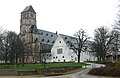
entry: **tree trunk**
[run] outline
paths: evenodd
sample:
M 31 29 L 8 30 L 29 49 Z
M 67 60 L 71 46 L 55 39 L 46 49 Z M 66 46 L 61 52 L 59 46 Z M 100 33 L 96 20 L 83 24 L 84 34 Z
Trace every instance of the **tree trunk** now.
M 78 51 L 78 63 L 80 63 L 80 51 Z
M 7 57 L 7 51 L 5 54 L 5 62 L 6 64 L 8 60 Z

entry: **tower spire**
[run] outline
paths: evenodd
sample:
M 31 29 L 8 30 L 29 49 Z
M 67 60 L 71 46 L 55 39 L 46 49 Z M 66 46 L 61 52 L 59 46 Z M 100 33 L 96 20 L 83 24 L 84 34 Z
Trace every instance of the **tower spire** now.
M 33 9 L 32 5 L 30 5 L 26 7 L 21 13 L 25 12 L 29 12 L 27 11 L 32 12 L 36 14 L 35 10 Z

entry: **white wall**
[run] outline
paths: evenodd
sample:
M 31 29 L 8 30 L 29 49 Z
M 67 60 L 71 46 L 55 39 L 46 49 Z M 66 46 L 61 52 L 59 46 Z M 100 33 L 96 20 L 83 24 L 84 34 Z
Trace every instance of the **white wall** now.
M 66 62 L 75 61 L 75 58 L 77 58 L 76 54 L 72 51 L 74 50 L 70 50 L 69 47 L 67 47 L 66 43 L 64 41 L 60 35 L 59 35 L 56 40 L 54 45 L 53 46 L 51 50 L 51 57 L 52 55 L 51 59 L 52 57 L 51 62 Z M 57 49 L 59 49 L 62 48 L 62 54 L 57 54 Z M 60 42 L 61 42 L 61 43 L 60 44 Z M 56 57 L 57 57 L 57 58 L 56 59 Z M 64 58 L 63 59 L 63 57 L 64 57 Z M 77 61 L 77 60 L 76 59 L 76 61 Z
M 81 52 L 80 62 L 81 60 L 81 62 L 88 61 L 96 61 L 98 59 L 89 52 Z
M 65 59 L 65 62 L 69 62 L 72 61 L 77 62 L 77 54 L 71 49 L 69 49 L 69 48 L 66 44 L 65 42 L 60 35 L 59 35 L 56 40 L 54 45 L 53 46 L 51 50 L 51 62 L 64 62 Z M 81 52 L 80 61 L 80 62 L 89 61 L 95 61 L 98 59 L 91 54 L 92 53 L 86 52 Z M 62 54 L 57 54 L 57 49 L 59 49 L 62 48 L 63 52 Z M 60 42 L 61 40 L 61 44 Z M 64 55 L 64 59 L 63 57 Z

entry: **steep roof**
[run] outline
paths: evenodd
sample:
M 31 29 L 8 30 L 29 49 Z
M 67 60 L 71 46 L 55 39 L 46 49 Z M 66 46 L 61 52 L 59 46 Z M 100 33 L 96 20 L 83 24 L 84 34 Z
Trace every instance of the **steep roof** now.
M 32 6 L 30 5 L 31 6 L 27 6 L 21 13 L 29 11 L 30 12 L 32 12 L 36 14 L 36 13 Z
M 56 40 L 58 35 L 55 33 L 43 30 L 39 29 L 38 28 L 37 32 L 39 35 L 39 41 L 42 45 L 43 44 L 53 45 L 55 41 Z
M 71 36 L 63 35 L 65 34 L 60 34 L 63 39 L 64 40 L 68 47 L 72 48 L 74 47 L 70 45 L 73 44 L 71 45 L 75 44 L 73 45 L 77 47 L 77 46 L 76 42 L 77 44 L 77 38 Z
M 75 37 L 69 36 L 61 34 L 60 34 L 63 39 L 69 48 L 73 49 L 75 47 L 71 46 L 73 45 L 77 48 L 78 48 L 78 44 L 77 40 L 79 40 Z M 93 42 L 90 41 L 86 41 L 84 45 L 86 48 L 87 46 L 87 50 L 90 51 L 92 50 L 89 48 L 91 48 L 90 44 Z

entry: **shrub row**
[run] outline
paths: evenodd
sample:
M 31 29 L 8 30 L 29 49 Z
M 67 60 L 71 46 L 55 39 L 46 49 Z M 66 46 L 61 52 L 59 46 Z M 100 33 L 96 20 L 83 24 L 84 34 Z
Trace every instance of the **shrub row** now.
M 95 68 L 89 71 L 88 73 L 94 75 L 107 76 L 111 76 L 120 77 L 120 69 L 113 67 L 104 67 L 100 68 Z
M 68 66 L 70 67 L 66 66 L 62 66 L 64 67 L 57 67 L 43 68 L 37 68 L 33 70 L 25 70 L 27 69 L 23 70 L 25 69 L 19 70 L 17 70 L 18 75 L 33 75 L 37 74 L 42 75 L 50 75 L 48 76 L 52 75 L 50 76 L 55 75 L 60 75 L 65 73 L 65 72 L 79 68 L 81 68 L 81 66 L 77 67 L 78 66 Z

